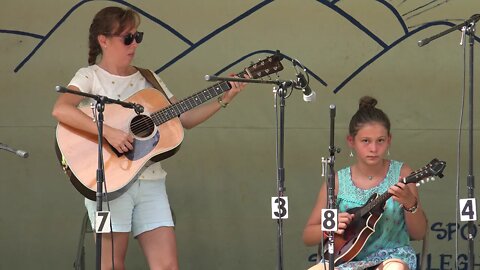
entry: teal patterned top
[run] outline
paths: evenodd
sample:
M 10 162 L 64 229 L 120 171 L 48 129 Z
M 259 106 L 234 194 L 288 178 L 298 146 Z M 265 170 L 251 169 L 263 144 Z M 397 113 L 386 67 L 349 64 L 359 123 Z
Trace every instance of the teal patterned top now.
M 407 263 L 411 269 L 416 269 L 416 257 L 415 252 L 410 245 L 409 237 L 404 219 L 403 209 L 399 203 L 390 198 L 386 202 L 385 210 L 375 227 L 375 231 L 370 237 L 360 253 L 350 262 L 340 265 L 338 269 L 365 269 L 376 265 L 387 259 L 393 258 L 397 258 L 401 259 Z M 363 206 L 374 193 L 380 195 L 387 192 L 388 188 L 396 184 L 399 179 L 402 162 L 391 160 L 387 174 L 385 178 L 379 185 L 367 190 L 358 188 L 352 181 L 350 167 L 344 168 L 338 172 L 339 186 L 339 190 L 336 203 L 340 213 L 349 209 Z

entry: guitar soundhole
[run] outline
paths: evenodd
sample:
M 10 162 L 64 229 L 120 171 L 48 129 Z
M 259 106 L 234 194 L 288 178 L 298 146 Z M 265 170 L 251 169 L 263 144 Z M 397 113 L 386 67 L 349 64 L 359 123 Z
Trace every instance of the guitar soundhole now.
M 130 128 L 133 134 L 138 137 L 143 138 L 150 136 L 154 131 L 155 126 L 153 120 L 149 117 L 145 115 L 136 115 L 132 120 L 130 126 Z

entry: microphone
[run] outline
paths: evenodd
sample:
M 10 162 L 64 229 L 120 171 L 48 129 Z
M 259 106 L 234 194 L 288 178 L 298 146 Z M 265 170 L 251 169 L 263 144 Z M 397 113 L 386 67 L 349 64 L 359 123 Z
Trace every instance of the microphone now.
M 316 100 L 316 94 L 309 86 L 304 75 L 302 73 L 298 73 L 297 76 L 297 86 L 302 89 L 303 93 L 303 98 L 305 102 L 311 102 Z
M 7 145 L 0 143 L 0 149 L 3 149 L 10 152 L 15 154 L 23 158 L 27 158 L 29 155 L 29 153 L 25 151 L 21 150 L 14 149 L 10 147 Z

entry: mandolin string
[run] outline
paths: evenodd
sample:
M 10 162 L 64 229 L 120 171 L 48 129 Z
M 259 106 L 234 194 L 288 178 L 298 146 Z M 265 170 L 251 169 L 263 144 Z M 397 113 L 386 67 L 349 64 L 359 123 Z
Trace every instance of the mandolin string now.
M 360 216 L 363 216 L 369 212 L 378 204 L 384 200 L 388 200 L 392 195 L 390 193 L 386 192 L 385 193 L 379 196 L 369 203 L 362 209 L 360 209 Z M 413 178 L 418 178 L 417 180 L 423 179 L 429 176 L 427 172 L 427 169 L 432 166 L 430 165 L 432 164 L 427 164 L 427 165 L 420 169 L 403 178 L 402 182 L 407 183 L 409 183 L 412 179 Z M 419 181 L 414 181 L 417 182 Z
M 433 161 L 426 165 L 422 168 L 418 170 L 413 172 L 402 180 L 405 183 L 410 183 L 417 182 L 420 180 L 427 178 L 431 176 L 436 176 L 440 174 L 443 170 L 443 169 L 436 171 L 431 169 L 434 167 Z M 389 199 L 392 196 L 388 191 L 373 200 L 363 207 L 359 209 L 356 213 L 358 213 L 360 217 L 364 216 L 368 213 L 377 205 L 381 202 Z

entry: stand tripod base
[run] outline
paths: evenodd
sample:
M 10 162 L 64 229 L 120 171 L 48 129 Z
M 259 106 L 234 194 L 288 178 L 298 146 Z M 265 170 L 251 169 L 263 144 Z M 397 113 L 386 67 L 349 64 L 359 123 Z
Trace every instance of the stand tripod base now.
M 93 231 L 91 227 L 90 220 L 89 222 L 88 212 L 86 212 L 83 218 L 78 245 L 77 248 L 76 258 L 74 262 L 74 269 L 77 270 L 85 270 L 85 248 L 84 244 L 85 236 L 86 233 L 92 233 Z

